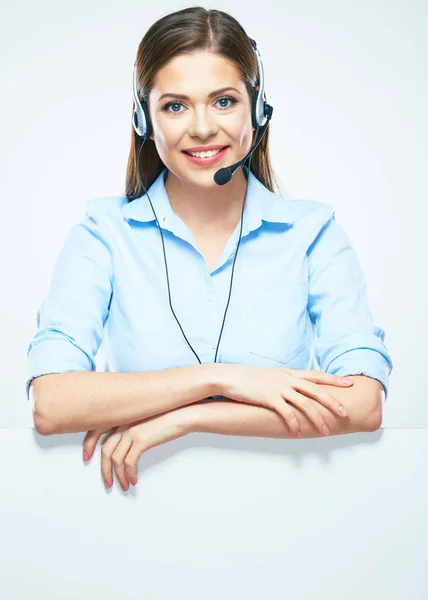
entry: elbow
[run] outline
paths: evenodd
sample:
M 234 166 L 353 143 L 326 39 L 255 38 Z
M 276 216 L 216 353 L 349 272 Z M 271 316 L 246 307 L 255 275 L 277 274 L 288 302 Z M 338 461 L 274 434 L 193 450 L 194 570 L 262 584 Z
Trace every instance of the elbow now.
M 382 412 L 382 401 L 380 396 L 377 396 L 374 400 L 373 398 L 367 403 L 368 407 L 366 411 L 366 417 L 363 424 L 363 431 L 370 432 L 375 432 L 381 428 L 383 415 Z
M 363 375 L 354 375 L 352 378 L 354 382 L 354 387 L 344 391 L 352 396 L 355 421 L 359 431 L 368 432 L 374 432 L 381 428 L 382 423 L 383 401 L 385 394 L 384 387 L 380 381 L 371 377 Z
M 45 436 L 51 435 L 55 433 L 52 421 L 47 416 L 49 412 L 46 407 L 46 395 L 42 391 L 41 381 L 38 380 L 43 378 L 41 377 L 37 377 L 31 382 L 29 394 L 33 412 L 33 420 L 35 429 L 40 435 Z
M 50 424 L 48 423 L 35 412 L 34 411 L 33 416 L 34 425 L 36 432 L 43 436 L 53 435 L 52 434 L 56 432 L 54 432 Z

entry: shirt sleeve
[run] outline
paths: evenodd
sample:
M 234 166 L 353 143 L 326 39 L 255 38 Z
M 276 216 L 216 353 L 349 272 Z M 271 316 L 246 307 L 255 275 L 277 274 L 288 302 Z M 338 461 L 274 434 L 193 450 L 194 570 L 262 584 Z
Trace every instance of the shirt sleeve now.
M 102 340 L 105 321 L 108 315 L 112 290 L 113 270 L 111 252 L 98 217 L 89 213 L 87 208 L 84 218 L 72 227 L 59 253 L 53 272 L 47 294 L 36 311 L 37 330 L 27 349 L 27 370 L 26 393 L 28 401 L 31 381 L 36 377 L 43 374 L 76 371 L 96 371 L 95 357 Z
M 322 371 L 343 376 L 362 374 L 379 380 L 385 388 L 385 402 L 388 395 L 388 378 L 393 368 L 393 364 L 385 342 L 385 331 L 374 323 L 367 298 L 365 279 L 355 252 L 344 230 L 336 220 L 334 210 L 328 219 L 322 226 L 307 252 L 309 269 L 308 312 L 317 332 L 314 347 L 315 356 Z

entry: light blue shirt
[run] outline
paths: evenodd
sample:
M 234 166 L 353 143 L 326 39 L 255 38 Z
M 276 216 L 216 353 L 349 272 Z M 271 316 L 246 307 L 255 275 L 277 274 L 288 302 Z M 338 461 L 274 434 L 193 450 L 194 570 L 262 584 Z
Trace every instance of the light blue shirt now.
M 388 378 L 393 366 L 385 342 L 385 331 L 374 324 L 367 299 L 364 278 L 355 253 L 342 227 L 336 220 L 334 206 L 315 200 L 287 200 L 268 189 L 244 166 L 248 185 L 241 242 L 236 260 L 230 301 L 216 362 L 300 369 L 317 369 L 338 375 L 363 374 L 380 380 L 388 396 Z M 28 376 L 26 390 L 28 400 L 30 380 L 41 374 L 76 371 L 140 372 L 198 364 L 170 309 L 161 237 L 151 206 L 144 194 L 130 203 L 125 196 L 89 198 L 83 219 L 71 228 L 59 253 L 47 293 L 37 312 L 37 330 L 27 350 Z M 164 235 L 173 309 L 190 343 L 203 363 L 213 363 L 228 297 L 234 253 L 239 240 L 240 222 L 227 242 L 222 255 L 213 269 L 209 269 L 190 230 L 172 209 L 165 187 L 168 170 L 165 166 L 148 191 Z

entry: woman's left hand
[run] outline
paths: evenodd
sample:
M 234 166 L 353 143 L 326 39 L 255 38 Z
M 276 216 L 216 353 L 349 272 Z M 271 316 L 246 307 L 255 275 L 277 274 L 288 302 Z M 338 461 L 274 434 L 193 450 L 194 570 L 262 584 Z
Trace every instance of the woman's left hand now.
M 113 485 L 112 464 L 114 465 L 116 475 L 124 491 L 129 490 L 129 482 L 135 486 L 137 482 L 137 463 L 142 453 L 150 448 L 186 435 L 190 432 L 183 416 L 183 411 L 186 407 L 181 408 L 129 424 L 122 425 L 111 429 L 100 429 L 88 431 L 84 441 L 83 449 L 86 453 L 85 460 L 89 460 L 92 456 L 96 445 L 100 437 L 106 432 L 110 432 L 103 442 L 101 450 L 101 470 L 105 485 L 108 489 Z

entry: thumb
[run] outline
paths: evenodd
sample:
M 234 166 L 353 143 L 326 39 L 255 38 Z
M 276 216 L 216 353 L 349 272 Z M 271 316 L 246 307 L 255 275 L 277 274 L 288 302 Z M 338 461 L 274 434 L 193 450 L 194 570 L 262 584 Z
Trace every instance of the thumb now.
M 99 440 L 102 435 L 111 429 L 98 429 L 94 430 L 88 431 L 85 437 L 83 444 L 83 458 L 85 462 L 89 460 L 92 456 L 95 448 Z

